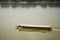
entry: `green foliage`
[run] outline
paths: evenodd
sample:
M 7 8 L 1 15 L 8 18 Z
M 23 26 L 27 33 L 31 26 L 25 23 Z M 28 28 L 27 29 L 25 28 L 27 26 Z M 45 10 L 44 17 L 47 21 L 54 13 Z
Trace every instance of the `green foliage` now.
M 39 2 L 44 1 L 51 1 L 49 2 L 56 1 L 60 1 L 60 0 L 0 0 L 1 3 L 1 1 L 4 2 L 12 1 L 15 2 L 22 2 L 20 1 L 24 2 L 22 1 L 30 2 L 34 2 L 39 1 L 37 2 L 41 1 Z

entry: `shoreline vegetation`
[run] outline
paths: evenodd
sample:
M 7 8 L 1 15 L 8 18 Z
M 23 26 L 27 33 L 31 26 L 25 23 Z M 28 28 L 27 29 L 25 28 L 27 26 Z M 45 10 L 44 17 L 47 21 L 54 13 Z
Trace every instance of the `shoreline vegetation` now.
M 10 5 L 15 4 L 21 4 L 23 5 L 32 4 L 38 5 L 43 4 L 47 4 L 45 5 L 50 4 L 58 4 L 59 3 L 60 5 L 60 0 L 0 0 L 0 4 L 2 4 L 6 3 Z
M 7 7 L 11 5 L 13 7 L 21 6 L 22 4 L 22 7 L 26 7 L 24 6 L 29 7 L 33 5 L 33 7 L 36 7 L 36 5 L 39 5 L 43 7 L 46 7 L 47 5 L 51 7 L 60 7 L 60 1 L 52 1 L 54 2 L 47 1 L 43 1 L 39 2 L 41 1 L 37 2 L 24 2 L 26 1 L 22 2 L 12 2 L 14 1 L 2 2 L 0 0 L 0 6 L 3 7 Z
M 42 4 L 47 4 L 45 5 L 50 4 L 60 4 L 60 0 L 59 2 L 54 2 L 56 1 L 52 2 L 43 1 L 41 2 L 12 2 L 8 1 L 10 2 L 0 2 L 0 6 L 2 4 L 10 4 L 8 5 L 16 4 L 23 4 L 21 5 L 33 4 L 37 5 Z

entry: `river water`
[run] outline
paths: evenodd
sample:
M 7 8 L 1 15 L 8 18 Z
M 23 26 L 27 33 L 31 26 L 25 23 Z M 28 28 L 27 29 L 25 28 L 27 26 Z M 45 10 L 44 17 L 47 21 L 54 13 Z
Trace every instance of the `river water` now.
M 38 32 L 28 32 L 15 30 L 16 26 L 15 28 L 15 25 L 20 24 L 35 24 L 38 25 L 36 24 L 41 25 L 49 25 L 53 28 L 51 29 L 59 29 L 60 30 L 60 7 L 48 7 L 50 6 L 44 7 L 45 6 L 41 7 L 42 6 L 31 7 L 27 8 L 29 7 L 20 7 L 12 8 L 11 6 L 7 8 L 1 8 L 0 6 L 0 40 L 60 40 L 60 31 L 52 31 L 46 33 Z

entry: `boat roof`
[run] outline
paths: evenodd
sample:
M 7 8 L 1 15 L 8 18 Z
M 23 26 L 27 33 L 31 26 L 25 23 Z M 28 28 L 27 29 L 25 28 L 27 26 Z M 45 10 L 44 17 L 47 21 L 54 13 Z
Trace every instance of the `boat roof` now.
M 22 26 L 34 27 L 51 27 L 47 25 L 35 25 L 23 24 L 19 24 Z

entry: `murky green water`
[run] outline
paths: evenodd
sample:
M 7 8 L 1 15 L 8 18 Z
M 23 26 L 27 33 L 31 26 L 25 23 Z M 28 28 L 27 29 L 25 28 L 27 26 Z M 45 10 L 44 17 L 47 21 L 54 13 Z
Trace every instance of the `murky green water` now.
M 19 7 L 15 8 L 10 7 L 8 8 L 1 8 L 0 6 L 0 40 L 60 40 L 60 31 L 51 31 L 46 33 L 38 32 L 28 32 L 15 30 L 16 26 L 15 28 L 15 25 L 20 24 L 32 24 L 45 25 L 49 25 L 53 28 L 55 28 L 60 29 L 60 8 L 56 7 L 51 7 L 53 8 L 49 7 L 45 8 L 38 6 L 34 7 L 26 8 L 27 7 L 23 8 Z

